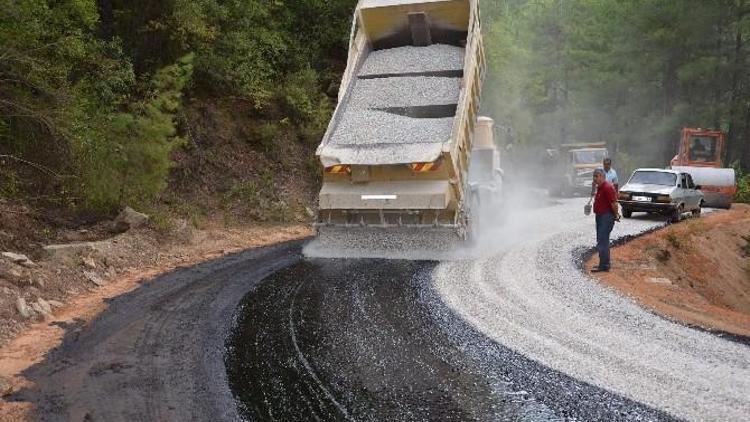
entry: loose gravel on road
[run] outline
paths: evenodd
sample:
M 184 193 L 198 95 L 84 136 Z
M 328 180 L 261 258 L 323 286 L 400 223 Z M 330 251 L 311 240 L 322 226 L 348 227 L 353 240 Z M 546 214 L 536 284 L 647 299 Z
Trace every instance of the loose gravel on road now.
M 632 301 L 598 284 L 582 273 L 575 259 L 582 249 L 590 247 L 595 240 L 592 218 L 585 218 L 579 210 L 585 201 L 571 200 L 560 206 L 528 215 L 528 233 L 503 255 L 474 262 L 443 263 L 432 272 L 440 297 L 450 309 L 490 339 L 551 369 L 684 419 L 693 420 L 745 420 L 750 413 L 750 347 L 673 323 L 643 310 Z M 616 226 L 614 237 L 634 235 L 653 228 L 662 222 L 643 218 L 623 221 Z
M 23 375 L 36 385 L 7 398 L 34 403 L 36 420 L 178 421 L 189 420 L 235 421 L 242 415 L 259 420 L 405 420 L 515 421 L 604 420 L 608 421 L 745 420 L 750 411 L 750 347 L 671 322 L 642 310 L 632 301 L 596 283 L 581 272 L 577 259 L 594 241 L 593 218 L 582 216 L 583 200 L 569 200 L 557 206 L 526 212 L 508 229 L 490 234 L 482 247 L 483 259 L 442 262 L 376 260 L 303 260 L 297 243 L 251 251 L 164 275 L 109 303 L 109 309 L 88 326 L 69 325 L 62 345 Z M 616 226 L 615 236 L 633 235 L 659 226 L 663 222 L 644 218 L 624 221 Z
M 247 420 L 459 421 L 653 420 L 671 420 L 666 414 L 548 369 L 487 339 L 446 308 L 433 288 L 431 276 L 437 262 L 381 260 L 311 260 L 278 272 L 243 302 L 234 334 L 229 341 L 227 363 L 229 379 Z M 472 353 L 480 347 L 482 354 Z

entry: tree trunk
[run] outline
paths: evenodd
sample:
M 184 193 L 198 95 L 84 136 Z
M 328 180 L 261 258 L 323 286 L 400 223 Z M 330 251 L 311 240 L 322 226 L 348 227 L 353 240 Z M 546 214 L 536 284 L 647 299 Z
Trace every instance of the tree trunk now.
M 747 108 L 745 114 L 744 133 L 744 137 L 737 139 L 737 144 L 739 145 L 740 155 L 738 155 L 738 159 L 740 156 L 740 164 L 745 173 L 750 173 L 750 105 L 750 101 L 747 101 Z
M 747 71 L 745 68 L 745 60 L 743 48 L 744 42 L 742 28 L 742 22 L 745 12 L 742 8 L 738 7 L 736 18 L 736 29 L 734 55 L 734 61 L 732 77 L 729 124 L 727 153 L 726 154 L 727 162 L 730 163 L 742 158 L 746 153 L 746 149 L 745 144 L 750 141 L 746 134 L 743 138 L 740 128 L 740 122 L 745 104 L 743 93 L 744 89 L 742 79 Z M 745 133 L 749 130 L 747 121 L 745 124 Z
M 115 35 L 114 24 L 114 14 L 113 9 L 112 0 L 98 0 L 98 4 L 100 19 L 100 31 L 104 39 L 111 39 Z

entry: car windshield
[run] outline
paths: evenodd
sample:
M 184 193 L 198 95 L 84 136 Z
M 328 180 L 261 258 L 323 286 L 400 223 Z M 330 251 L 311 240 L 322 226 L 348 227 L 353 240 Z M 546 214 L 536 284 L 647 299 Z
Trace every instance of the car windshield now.
M 717 138 L 696 136 L 691 138 L 689 150 L 689 159 L 692 161 L 710 162 L 716 159 Z
M 636 171 L 631 178 L 628 183 L 648 184 L 655 185 L 673 186 L 676 185 L 677 175 L 672 173 L 653 171 Z
M 604 159 L 607 155 L 606 150 L 580 150 L 572 152 L 573 156 L 573 160 L 575 164 L 582 165 L 587 165 L 600 164 Z

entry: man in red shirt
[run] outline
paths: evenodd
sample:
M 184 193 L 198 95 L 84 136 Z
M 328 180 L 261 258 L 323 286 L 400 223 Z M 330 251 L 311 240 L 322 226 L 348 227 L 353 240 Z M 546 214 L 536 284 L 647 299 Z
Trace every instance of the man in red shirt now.
M 617 200 L 617 195 L 614 186 L 606 180 L 606 176 L 602 168 L 594 171 L 594 182 L 597 187 L 593 208 L 596 218 L 597 244 L 597 249 L 599 257 L 599 265 L 591 270 L 594 272 L 609 271 L 610 267 L 610 257 L 609 250 L 610 234 L 616 221 L 620 221 L 619 208 Z

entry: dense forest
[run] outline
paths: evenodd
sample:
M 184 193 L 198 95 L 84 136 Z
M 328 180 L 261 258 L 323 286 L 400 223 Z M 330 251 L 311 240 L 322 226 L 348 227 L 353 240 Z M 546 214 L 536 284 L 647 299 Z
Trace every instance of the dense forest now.
M 271 163 L 280 161 L 279 144 L 301 145 L 294 155 L 312 155 L 332 111 L 343 66 L 355 0 L 306 0 L 284 1 L 242 0 L 0 0 L 0 198 L 25 198 L 74 209 L 109 212 L 125 204 L 149 204 L 164 198 L 164 190 L 180 184 L 174 177 L 196 171 L 176 163 L 196 154 L 201 134 L 212 131 L 206 109 L 223 108 L 223 121 L 242 126 L 241 139 Z M 491 71 L 485 85 L 484 112 L 493 116 L 514 144 L 530 148 L 550 146 L 572 140 L 608 141 L 622 167 L 665 164 L 673 152 L 681 126 L 723 128 L 730 136 L 726 162 L 750 168 L 750 0 L 633 0 L 629 1 L 557 0 L 497 0 L 481 2 Z M 269 171 L 221 188 L 224 198 L 274 196 L 275 172 Z M 287 171 L 297 178 L 315 179 L 315 164 Z
M 229 118 L 252 121 L 255 130 L 246 135 L 250 143 L 276 142 L 281 127 L 295 136 L 278 137 L 280 142 L 289 140 L 316 143 L 327 123 L 345 55 L 354 0 L 296 0 L 292 2 L 253 0 L 0 0 L 0 155 L 0 196 L 10 197 L 24 193 L 74 207 L 107 211 L 126 203 L 143 204 L 155 200 L 166 187 L 175 150 L 189 148 L 192 136 L 186 108 L 195 101 L 210 99 L 232 100 L 243 107 Z
M 639 0 L 617 1 L 575 0 L 506 0 L 483 3 L 488 20 L 486 41 L 491 58 L 490 73 L 485 92 L 485 108 L 509 131 L 512 141 L 529 146 L 552 146 L 569 141 L 602 141 L 610 144 L 621 167 L 631 169 L 636 166 L 664 166 L 674 154 L 682 127 L 716 128 L 728 132 L 727 164 L 750 166 L 750 0 Z

